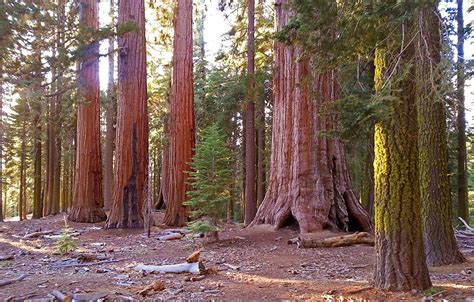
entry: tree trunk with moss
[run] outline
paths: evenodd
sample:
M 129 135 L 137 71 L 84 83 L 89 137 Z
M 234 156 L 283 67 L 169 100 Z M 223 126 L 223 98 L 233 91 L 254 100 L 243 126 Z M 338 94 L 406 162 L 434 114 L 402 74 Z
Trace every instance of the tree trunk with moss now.
M 146 184 L 148 169 L 148 117 L 146 71 L 145 11 L 145 0 L 128 1 L 119 1 L 118 8 L 118 27 L 131 23 L 135 25 L 135 29 L 118 37 L 118 47 L 120 51 L 118 55 L 118 92 L 116 142 L 116 152 L 114 188 L 112 207 L 105 228 L 136 228 L 143 227 L 143 216 L 142 209 L 146 196 L 144 190 Z
M 420 180 L 420 194 L 423 207 L 423 231 L 426 257 L 428 265 L 437 266 L 460 263 L 466 261 L 457 246 L 451 222 L 451 202 L 449 189 L 448 168 L 448 158 L 446 140 L 446 115 L 440 89 L 442 72 L 440 68 L 442 43 L 440 34 L 441 28 L 436 5 L 425 5 L 417 13 L 417 27 L 420 31 L 416 41 L 416 62 L 417 101 L 419 133 L 418 137 Z
M 100 145 L 100 111 L 99 65 L 98 58 L 99 50 L 99 46 L 97 42 L 86 46 L 81 62 L 78 80 L 80 100 L 77 110 L 77 150 L 76 167 L 73 198 L 71 210 L 68 217 L 70 221 L 92 223 L 104 221 L 106 217 L 103 207 L 102 174 L 101 152 Z M 82 0 L 80 14 L 81 25 L 92 30 L 97 30 L 99 28 L 97 0 Z
M 336 117 L 320 114 L 323 107 L 327 106 L 340 96 L 340 88 L 337 83 L 337 72 L 328 72 L 314 76 L 310 71 L 310 61 L 302 57 L 302 49 L 276 41 L 275 48 L 274 99 L 273 116 L 272 149 L 268 190 L 252 224 L 270 224 L 279 228 L 296 221 L 301 232 L 315 232 L 327 228 L 335 230 L 358 230 L 371 231 L 370 218 L 357 199 L 352 189 L 346 164 L 345 151 L 342 143 L 339 139 L 322 136 L 317 133 L 334 130 L 337 124 Z M 277 30 L 281 30 L 289 21 L 291 14 L 288 10 L 288 0 L 278 0 L 276 4 L 276 14 Z
M 173 70 L 169 112 L 169 123 L 167 155 L 168 163 L 163 165 L 163 187 L 162 191 L 166 209 L 164 223 L 170 226 L 184 226 L 188 220 L 188 213 L 186 208 L 182 203 L 188 199 L 186 193 L 190 188 L 188 181 L 189 176 L 186 171 L 190 170 L 189 162 L 191 162 L 194 153 L 195 137 L 194 101 L 193 78 L 193 53 L 192 0 L 177 0 L 174 23 Z
M 398 87 L 392 87 L 394 91 L 398 91 L 397 100 L 392 101 L 393 113 L 384 121 L 378 123 L 375 127 L 375 159 L 374 163 L 375 181 L 375 248 L 376 252 L 375 285 L 379 289 L 396 291 L 403 290 L 427 290 L 431 285 L 423 246 L 420 191 L 418 174 L 417 119 L 415 93 L 413 68 L 410 68 L 410 73 L 401 79 Z M 401 70 L 387 70 L 391 56 L 386 50 L 378 49 L 375 55 L 375 87 L 377 92 L 381 92 L 387 74 L 392 74 L 397 77 L 402 77 L 401 71 L 413 58 L 413 48 L 411 44 L 401 55 L 399 64 L 393 64 Z M 399 55 L 397 47 L 396 55 Z

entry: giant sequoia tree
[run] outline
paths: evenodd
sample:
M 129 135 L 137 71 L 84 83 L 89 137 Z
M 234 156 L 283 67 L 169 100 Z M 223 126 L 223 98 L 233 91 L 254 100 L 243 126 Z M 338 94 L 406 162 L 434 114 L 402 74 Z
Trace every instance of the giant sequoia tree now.
M 186 192 L 190 187 L 187 181 L 189 175 L 185 172 L 190 170 L 189 163 L 192 159 L 195 140 L 194 98 L 193 87 L 193 45 L 192 22 L 192 0 L 177 0 L 174 22 L 173 68 L 171 94 L 169 105 L 168 130 L 168 144 L 163 157 L 167 162 L 163 163 L 162 196 L 167 206 L 164 220 L 165 224 L 172 226 L 182 226 L 188 221 L 187 211 L 183 203 L 187 199 Z
M 296 220 L 301 232 L 310 232 L 319 231 L 326 228 L 346 230 L 371 230 L 370 219 L 358 201 L 352 190 L 346 164 L 344 147 L 340 139 L 321 136 L 322 132 L 334 130 L 338 121 L 332 116 L 320 114 L 323 107 L 341 96 L 337 72 L 329 71 L 319 74 L 311 72 L 310 59 L 302 57 L 303 52 L 302 47 L 276 41 L 274 52 L 275 61 L 272 148 L 270 167 L 270 175 L 267 194 L 252 224 L 268 223 L 278 228 Z M 277 30 L 281 30 L 288 22 L 291 16 L 288 6 L 289 0 L 277 0 L 276 5 L 276 18 Z
M 97 42 L 85 46 L 82 55 L 81 63 L 79 69 L 78 85 L 81 98 L 78 106 L 77 119 L 77 146 L 74 191 L 71 211 L 68 217 L 70 220 L 80 222 L 97 222 L 105 220 L 106 216 L 103 209 L 102 180 L 102 171 L 100 141 L 100 127 L 99 64 L 98 60 L 99 46 Z M 98 18 L 98 8 L 97 1 L 93 0 L 81 1 L 81 9 L 80 14 L 81 24 L 86 28 L 93 30 L 97 30 L 99 25 Z
M 142 207 L 145 196 L 144 188 L 146 183 L 148 163 L 148 121 L 146 71 L 145 14 L 144 0 L 120 0 L 118 6 L 118 27 L 134 24 L 136 28 L 118 37 L 119 54 L 118 67 L 118 90 L 115 174 L 113 200 L 112 207 L 105 228 L 134 228 L 143 226 Z

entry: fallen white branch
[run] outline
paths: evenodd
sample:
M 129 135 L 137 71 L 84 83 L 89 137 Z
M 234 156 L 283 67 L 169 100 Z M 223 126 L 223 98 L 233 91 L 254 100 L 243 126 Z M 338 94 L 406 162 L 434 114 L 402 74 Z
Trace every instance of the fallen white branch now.
M 170 265 L 164 265 L 158 266 L 141 264 L 136 266 L 135 270 L 148 272 L 151 273 L 186 273 L 201 274 L 202 270 L 202 263 L 200 262 L 189 263 L 185 263 Z

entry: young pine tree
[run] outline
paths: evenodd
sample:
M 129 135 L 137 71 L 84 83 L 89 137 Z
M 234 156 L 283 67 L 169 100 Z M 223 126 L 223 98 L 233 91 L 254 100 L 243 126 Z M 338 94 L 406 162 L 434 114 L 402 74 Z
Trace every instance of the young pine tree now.
M 225 145 L 225 137 L 217 125 L 212 125 L 203 130 L 201 143 L 197 147 L 192 161 L 190 164 L 192 171 L 188 172 L 190 175 L 190 184 L 194 190 L 187 192 L 190 199 L 184 203 L 191 208 L 191 217 L 196 219 L 188 224 L 189 229 L 194 232 L 211 233 L 218 241 L 218 219 L 224 217 L 226 208 L 226 204 L 230 201 L 233 180 L 232 179 L 232 155 L 231 150 Z

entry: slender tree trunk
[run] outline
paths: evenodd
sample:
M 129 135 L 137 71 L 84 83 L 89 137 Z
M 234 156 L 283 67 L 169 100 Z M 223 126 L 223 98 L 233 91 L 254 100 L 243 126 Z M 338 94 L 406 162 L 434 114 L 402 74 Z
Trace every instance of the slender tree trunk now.
M 76 174 L 72 207 L 71 211 L 68 217 L 71 221 L 92 223 L 105 220 L 106 216 L 103 210 L 102 171 L 100 141 L 100 111 L 99 64 L 98 59 L 99 47 L 98 43 L 94 43 L 87 46 L 82 56 L 81 61 L 78 81 L 81 100 L 78 106 L 77 115 L 77 145 Z M 80 21 L 83 26 L 92 30 L 97 30 L 99 27 L 98 16 L 98 5 L 96 0 L 82 0 L 80 14 Z
M 20 177 L 19 182 L 20 180 L 19 187 L 19 217 L 20 221 L 27 219 L 26 198 L 26 144 L 26 140 L 23 139 L 21 143 L 20 156 Z M 27 115 L 26 111 L 27 106 L 25 103 L 23 106 L 23 117 L 20 117 L 22 121 L 21 137 L 26 137 L 26 131 Z
M 3 113 L 3 81 L 2 76 L 1 59 L 0 62 L 0 222 L 4 222 L 4 213 L 3 208 L 4 204 L 3 193 L 3 140 L 4 134 Z
M 385 290 L 425 290 L 432 286 L 426 264 L 423 243 L 419 178 L 417 138 L 417 114 L 415 100 L 415 88 L 412 79 L 416 77 L 410 69 L 411 74 L 402 79 L 392 91 L 399 100 L 392 102 L 393 112 L 389 118 L 375 125 L 375 238 L 376 262 L 374 283 L 377 288 Z M 385 74 L 395 74 L 401 77 L 402 69 L 413 57 L 414 53 L 413 46 L 409 45 L 400 56 L 400 64 L 390 64 L 387 50 L 377 49 L 375 56 L 376 69 L 375 74 L 375 87 L 377 92 L 381 91 L 386 78 Z M 387 66 L 394 66 L 400 70 L 386 70 Z
M 256 152 L 255 129 L 255 49 L 255 0 L 248 0 L 248 14 L 247 45 L 248 49 L 247 54 L 247 72 L 249 85 L 248 90 L 248 97 L 245 106 L 244 118 L 246 119 L 246 133 L 245 137 L 246 141 L 246 147 L 245 164 L 246 168 L 245 173 L 245 212 L 244 223 L 247 225 L 251 223 L 255 216 L 256 212 L 255 192 L 256 184 Z
M 265 196 L 266 184 L 265 157 L 265 109 L 265 101 L 262 97 L 258 103 L 257 118 L 257 208 L 261 205 Z
M 42 217 L 43 208 L 41 192 L 42 188 L 42 143 L 41 138 L 42 132 L 41 109 L 41 104 L 39 104 L 39 100 L 34 100 L 35 103 L 33 108 L 34 112 L 33 127 L 34 125 L 34 153 L 33 157 L 34 163 L 34 174 L 33 203 L 33 219 L 38 219 Z
M 417 13 L 417 27 L 419 31 L 416 47 L 416 65 L 418 121 L 419 129 L 418 140 L 419 156 L 420 194 L 422 203 L 424 243 L 427 263 L 433 266 L 461 263 L 466 260 L 458 249 L 451 222 L 451 202 L 449 188 L 447 143 L 446 132 L 446 116 L 440 90 L 432 86 L 441 84 L 441 71 L 439 67 L 441 60 L 442 43 L 440 34 L 441 28 L 436 4 L 423 6 Z
M 115 57 L 113 53 L 115 39 L 111 38 L 109 39 L 108 60 L 108 77 L 107 94 L 106 121 L 106 125 L 104 165 L 104 210 L 109 211 L 112 199 L 112 195 L 114 179 L 113 168 L 113 160 L 114 146 L 115 132 L 114 128 L 115 120 L 115 107 L 116 102 L 115 98 L 114 75 L 114 61 Z M 110 0 L 110 11 L 109 13 L 112 17 L 114 10 L 114 0 Z
M 337 124 L 336 118 L 319 114 L 320 110 L 340 96 L 337 73 L 333 71 L 318 75 L 311 75 L 309 60 L 302 57 L 302 49 L 276 41 L 275 48 L 274 98 L 273 115 L 272 150 L 268 190 L 252 224 L 267 223 L 279 228 L 296 221 L 302 233 L 319 231 L 327 228 L 345 230 L 358 230 L 371 231 L 372 227 L 369 217 L 358 201 L 351 188 L 343 144 L 339 139 L 318 136 L 317 133 L 334 130 Z M 288 7 L 288 0 L 278 0 L 276 4 L 276 14 L 277 30 L 281 30 L 288 22 L 291 17 Z
M 57 160 L 57 121 L 57 94 L 49 98 L 48 122 L 47 129 L 47 141 L 46 148 L 47 146 L 46 159 L 46 170 L 45 185 L 43 197 L 43 216 L 55 215 L 60 210 L 55 207 L 55 180 Z M 55 68 L 52 68 L 52 79 L 57 76 Z M 52 84 L 51 91 L 53 92 L 57 89 L 58 85 Z M 56 57 L 56 49 L 53 49 L 53 57 Z
M 116 139 L 116 154 L 114 188 L 112 207 L 105 228 L 134 228 L 143 227 L 143 220 L 142 209 L 146 195 L 144 191 L 148 177 L 148 119 L 146 73 L 145 10 L 144 0 L 121 0 L 118 4 L 118 27 L 131 22 L 135 24 L 137 29 L 118 37 L 118 46 L 120 50 L 118 62 L 118 103 Z
M 458 154 L 457 158 L 458 176 L 458 216 L 469 222 L 468 194 L 467 171 L 466 131 L 465 102 L 465 70 L 464 47 L 465 35 L 463 9 L 463 0 L 457 0 L 457 15 L 456 19 L 458 28 L 457 33 L 458 38 L 457 47 L 458 70 L 457 73 L 457 88 L 458 110 L 457 122 L 458 132 Z
M 188 220 L 187 210 L 182 203 L 188 199 L 186 193 L 191 188 L 187 182 L 190 166 L 188 164 L 192 159 L 194 153 L 195 137 L 194 99 L 193 82 L 193 42 L 192 19 L 192 0 L 178 0 L 177 3 L 174 24 L 173 72 L 170 102 L 169 121 L 169 130 L 168 163 L 163 175 L 167 179 L 165 183 L 164 193 L 164 200 L 167 206 L 165 214 L 164 223 L 170 226 L 183 226 Z

